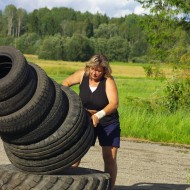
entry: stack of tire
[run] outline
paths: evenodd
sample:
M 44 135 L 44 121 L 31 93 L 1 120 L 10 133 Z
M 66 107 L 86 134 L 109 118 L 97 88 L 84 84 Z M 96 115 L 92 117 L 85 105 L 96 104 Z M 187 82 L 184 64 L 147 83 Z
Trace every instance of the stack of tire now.
M 84 108 L 78 95 L 70 88 L 59 85 L 55 81 L 48 77 L 44 70 L 35 64 L 27 62 L 23 54 L 18 50 L 13 47 L 7 46 L 0 46 L 0 134 L 3 141 L 5 151 L 12 165 L 0 166 L 0 189 L 6 188 L 7 189 L 14 189 L 14 187 L 24 189 L 27 185 L 33 189 L 100 189 L 105 190 L 110 188 L 109 174 L 96 170 L 81 168 L 75 169 L 70 167 L 76 162 L 80 160 L 88 151 L 92 143 L 94 134 L 92 125 L 88 113 Z M 11 172 L 10 183 L 5 182 Z

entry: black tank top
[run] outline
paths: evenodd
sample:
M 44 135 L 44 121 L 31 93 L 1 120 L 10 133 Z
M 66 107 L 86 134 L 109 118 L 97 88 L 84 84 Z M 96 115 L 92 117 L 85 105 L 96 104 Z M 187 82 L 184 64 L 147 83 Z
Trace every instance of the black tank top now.
M 109 103 L 108 100 L 106 93 L 105 86 L 106 88 L 106 78 L 102 78 L 95 91 L 93 93 L 91 90 L 89 86 L 89 76 L 86 76 L 84 75 L 81 83 L 79 87 L 80 91 L 79 90 L 79 95 L 85 108 L 87 109 L 96 110 L 100 111 L 101 110 Z M 107 115 L 101 119 L 100 120 L 100 124 L 104 126 L 106 126 L 110 124 L 118 121 L 119 123 L 119 117 L 117 109 L 115 112 L 109 115 Z

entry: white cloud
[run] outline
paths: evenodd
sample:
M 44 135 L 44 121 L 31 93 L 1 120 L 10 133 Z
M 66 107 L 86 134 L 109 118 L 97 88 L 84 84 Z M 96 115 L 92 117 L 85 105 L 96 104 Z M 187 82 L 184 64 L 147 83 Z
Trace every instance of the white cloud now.
M 27 10 L 29 12 L 33 11 L 34 9 L 38 9 L 44 7 L 46 7 L 50 9 L 54 7 L 65 7 L 72 8 L 77 11 L 85 12 L 88 11 L 94 14 L 98 12 L 102 14 L 105 14 L 110 17 L 119 17 L 124 16 L 128 14 L 134 13 L 137 14 L 141 14 L 145 12 L 142 8 L 140 4 L 134 0 L 119 0 L 115 1 L 103 0 L 31 0 L 1 0 L 0 4 L 1 8 L 2 9 L 3 9 L 9 4 L 13 4 L 18 8 L 23 8 Z
M 135 14 L 139 14 L 148 13 L 149 11 L 142 8 L 142 6 L 136 6 L 134 10 L 134 11 Z

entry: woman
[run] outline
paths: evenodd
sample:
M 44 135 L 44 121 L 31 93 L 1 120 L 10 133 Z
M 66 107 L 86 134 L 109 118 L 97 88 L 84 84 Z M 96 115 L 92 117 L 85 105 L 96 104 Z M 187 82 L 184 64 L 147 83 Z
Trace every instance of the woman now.
M 117 155 L 117 151 L 120 146 L 120 127 L 118 111 L 117 112 L 118 104 L 118 93 L 115 81 L 111 75 L 111 70 L 108 59 L 102 55 L 94 55 L 87 63 L 85 69 L 76 72 L 64 80 L 62 84 L 69 87 L 76 84 L 80 84 L 79 89 L 80 90 L 79 95 L 85 108 L 89 111 L 94 127 L 95 136 L 94 145 L 97 137 L 98 137 L 100 146 L 102 147 L 102 152 L 104 163 L 104 171 L 110 174 L 111 180 L 111 189 L 114 189 L 117 173 L 117 160 L 116 162 Z M 79 163 L 76 163 L 75 166 L 79 166 Z

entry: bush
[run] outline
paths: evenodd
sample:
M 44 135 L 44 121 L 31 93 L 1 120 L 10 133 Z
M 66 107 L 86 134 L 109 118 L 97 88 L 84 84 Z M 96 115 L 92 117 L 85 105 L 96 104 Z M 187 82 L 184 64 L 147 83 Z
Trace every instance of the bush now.
M 180 109 L 188 110 L 189 112 L 190 108 L 190 79 L 186 78 L 178 79 L 180 78 L 175 78 L 173 81 L 169 82 L 164 90 L 165 94 L 163 99 L 162 100 L 161 104 L 170 112 L 174 112 Z
M 109 58 L 109 60 L 114 61 L 120 60 L 121 61 L 126 61 L 126 63 L 129 59 L 130 50 L 128 41 L 123 39 L 124 38 L 118 37 L 113 37 L 109 39 L 108 38 L 107 45 L 107 49 L 106 47 L 107 51 L 106 54 Z
M 143 66 L 143 68 L 145 72 L 147 77 L 153 77 L 153 69 L 151 65 L 146 65 L 148 66 Z
M 156 79 L 165 79 L 166 78 L 164 73 L 159 67 L 159 66 L 154 67 L 150 65 L 147 65 L 142 68 L 146 71 L 145 72 L 147 77 L 154 77 Z
M 36 54 L 36 52 L 38 49 L 40 42 L 40 37 L 35 33 L 27 33 L 18 38 L 16 39 L 15 37 L 16 43 L 16 47 L 21 51 L 26 54 Z
M 185 64 L 186 64 L 190 65 L 190 53 L 188 53 L 184 54 L 182 57 L 181 55 L 180 61 L 180 63 Z
M 6 36 L 8 37 L 0 37 L 0 46 L 15 46 L 15 38 L 11 36 Z
M 39 50 L 38 54 L 39 58 L 49 60 L 47 59 L 52 60 L 62 60 L 63 58 L 63 40 L 60 34 L 56 34 L 58 35 L 51 36 L 47 36 L 43 41 L 39 49 Z
M 87 37 L 80 35 L 75 35 L 70 38 L 67 38 L 64 45 L 64 52 L 65 54 L 64 59 L 68 61 L 86 61 L 90 59 L 90 58 L 94 53 L 94 48 L 92 46 L 91 42 Z

